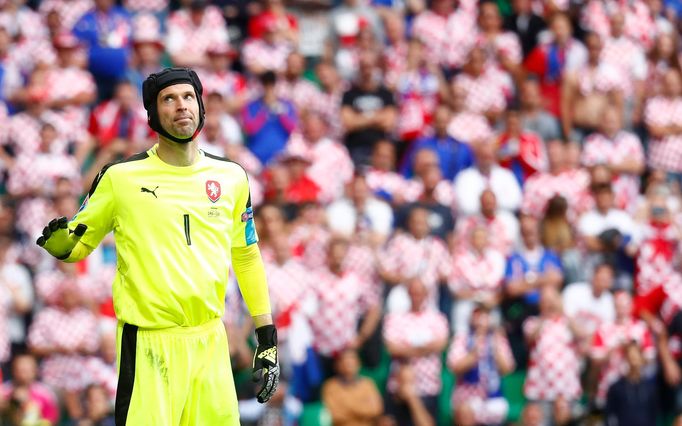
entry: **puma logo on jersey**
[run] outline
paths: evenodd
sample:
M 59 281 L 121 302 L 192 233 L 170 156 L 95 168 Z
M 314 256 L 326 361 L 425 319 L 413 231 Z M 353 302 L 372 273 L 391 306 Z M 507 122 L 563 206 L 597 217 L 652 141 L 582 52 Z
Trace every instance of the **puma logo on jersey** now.
M 160 186 L 155 186 L 157 187 L 153 189 L 155 190 L 150 190 L 144 187 L 141 187 L 141 192 L 144 193 L 150 193 L 156 198 L 158 198 L 155 192 L 159 187 Z
M 259 359 L 264 359 L 272 363 L 272 364 L 276 364 L 277 358 L 277 349 L 276 347 L 272 347 L 258 354 Z

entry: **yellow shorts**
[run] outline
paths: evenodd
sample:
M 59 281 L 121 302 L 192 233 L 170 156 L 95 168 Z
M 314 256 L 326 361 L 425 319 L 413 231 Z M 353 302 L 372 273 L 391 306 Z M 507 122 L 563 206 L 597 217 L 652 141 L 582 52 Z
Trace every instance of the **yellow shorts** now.
M 115 410 L 115 426 L 239 426 L 238 404 L 231 369 L 226 332 L 220 318 L 196 327 L 181 327 L 159 330 L 139 329 L 134 325 L 119 323 L 117 352 L 119 373 Z

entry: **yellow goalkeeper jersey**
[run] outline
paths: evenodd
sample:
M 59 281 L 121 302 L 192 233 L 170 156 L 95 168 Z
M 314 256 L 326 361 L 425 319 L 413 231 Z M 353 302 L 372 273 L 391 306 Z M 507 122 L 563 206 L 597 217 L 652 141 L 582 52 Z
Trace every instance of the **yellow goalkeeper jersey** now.
M 113 286 L 113 301 L 118 320 L 144 328 L 165 328 L 179 326 L 196 326 L 223 315 L 225 295 L 232 249 L 251 245 L 257 242 L 246 172 L 236 163 L 201 151 L 199 159 L 191 166 L 181 167 L 169 165 L 158 158 L 156 145 L 149 150 L 103 168 L 95 179 L 84 203 L 68 225 L 72 231 L 81 222 L 89 228 L 80 240 L 90 251 L 98 245 L 106 234 L 113 230 L 117 249 L 117 272 Z M 253 316 L 271 312 L 266 290 L 250 308 Z

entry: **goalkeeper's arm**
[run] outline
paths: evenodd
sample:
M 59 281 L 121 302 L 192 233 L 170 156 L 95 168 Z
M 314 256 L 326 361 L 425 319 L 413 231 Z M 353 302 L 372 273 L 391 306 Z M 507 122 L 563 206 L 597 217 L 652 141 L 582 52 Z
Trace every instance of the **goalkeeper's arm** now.
M 277 347 L 277 332 L 273 324 L 269 299 L 268 289 L 264 267 L 258 246 L 254 243 L 243 247 L 234 247 L 231 251 L 233 268 L 239 284 L 240 290 L 255 324 L 258 345 L 254 354 L 253 367 L 253 381 L 260 383 L 257 395 L 258 401 L 262 403 L 267 402 L 275 392 L 278 384 L 279 376 L 279 371 Z

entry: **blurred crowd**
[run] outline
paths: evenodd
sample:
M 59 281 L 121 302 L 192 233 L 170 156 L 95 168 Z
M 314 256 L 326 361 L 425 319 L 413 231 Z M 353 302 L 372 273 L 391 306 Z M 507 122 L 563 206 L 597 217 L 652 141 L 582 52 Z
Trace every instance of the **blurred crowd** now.
M 294 425 L 314 405 L 325 407 L 311 424 L 360 425 L 499 425 L 511 421 L 524 426 L 595 424 L 647 426 L 682 420 L 682 276 L 679 269 L 682 216 L 682 80 L 680 34 L 681 0 L 201 0 L 0 0 L 0 365 L 4 383 L 0 389 L 2 425 L 113 425 L 112 404 L 116 387 L 116 323 L 110 294 L 117 261 L 113 235 L 78 265 L 56 262 L 34 244 L 44 225 L 55 216 L 72 217 L 103 165 L 149 148 L 156 142 L 141 102 L 141 84 L 149 74 L 171 65 L 195 68 L 202 79 L 207 118 L 198 143 L 203 151 L 233 159 L 247 170 L 279 339 L 283 375 L 278 394 L 266 407 L 255 402 L 249 373 L 253 354 L 252 324 L 235 285 L 230 285 L 225 317 L 243 424 Z M 514 413 L 504 385 L 509 373 L 523 377 L 522 406 Z M 443 382 L 455 377 L 453 390 Z

